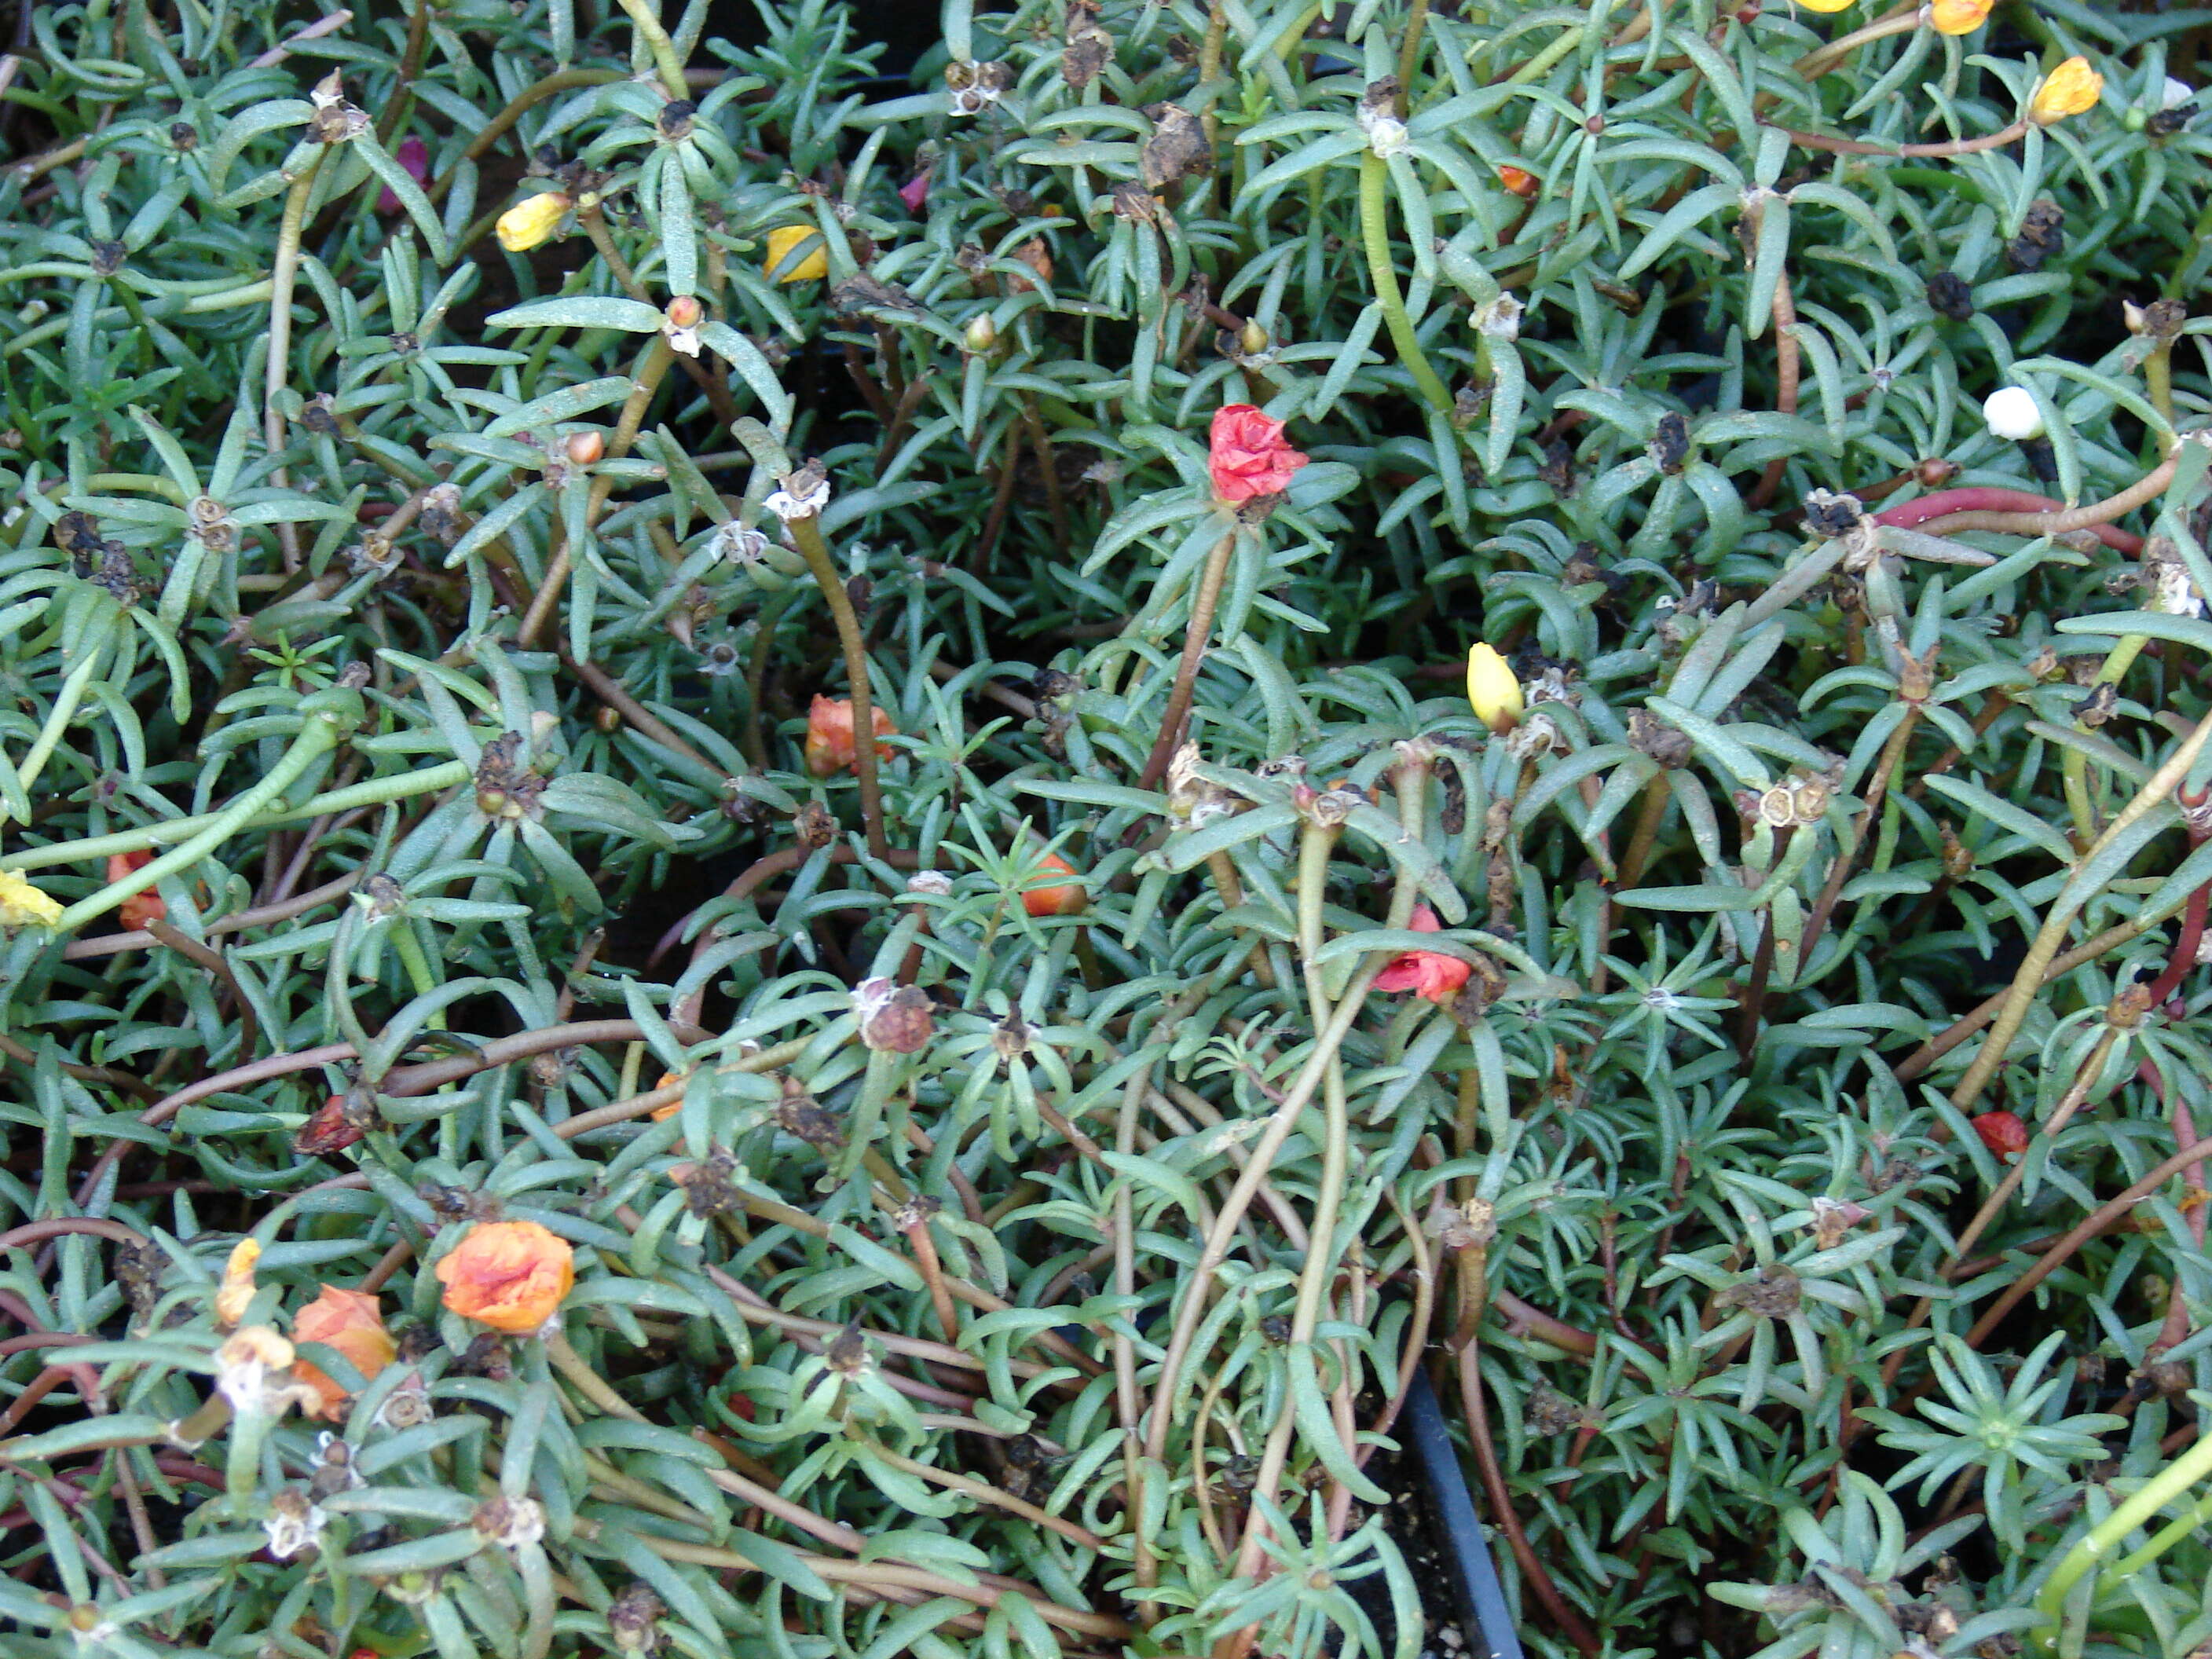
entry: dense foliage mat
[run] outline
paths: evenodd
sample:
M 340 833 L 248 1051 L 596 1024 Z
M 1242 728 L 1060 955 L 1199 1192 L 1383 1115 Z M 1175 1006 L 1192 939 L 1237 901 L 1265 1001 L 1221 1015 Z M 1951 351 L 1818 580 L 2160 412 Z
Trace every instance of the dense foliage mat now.
M 854 9 L 799 0 L 710 26 L 706 0 L 374 0 L 327 15 L 262 0 L 31 3 L 1 68 L 0 555 L 0 1611 L 10 1653 L 526 1658 L 615 1650 L 776 1659 L 1419 1652 L 1432 1604 L 1373 1475 L 1419 1368 L 1436 1382 L 1534 1652 L 1707 1655 L 2201 1654 L 2212 1641 L 2208 1038 L 2207 360 L 2187 303 L 2212 265 L 2212 178 L 2185 64 L 2206 15 L 2048 1 L 1522 6 L 1443 0 L 954 0 L 912 74 L 887 75 Z

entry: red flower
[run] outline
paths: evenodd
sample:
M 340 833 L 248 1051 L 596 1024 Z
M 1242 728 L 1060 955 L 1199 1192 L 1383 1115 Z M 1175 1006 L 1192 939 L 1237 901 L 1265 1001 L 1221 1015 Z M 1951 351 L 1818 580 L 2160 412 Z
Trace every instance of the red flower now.
M 149 889 L 123 901 L 117 913 L 122 927 L 134 931 L 143 930 L 149 921 L 167 919 L 166 903 L 157 892 Z M 111 884 L 119 882 L 152 861 L 154 855 L 149 849 L 108 855 L 106 865 L 106 881 Z
M 400 142 L 392 155 L 404 172 L 419 185 L 428 180 L 429 155 L 426 143 L 418 137 L 410 136 Z M 400 213 L 403 205 L 397 195 L 388 185 L 380 189 L 375 205 L 378 214 L 389 215 Z
M 1418 951 L 1401 954 L 1377 975 L 1372 988 L 1389 993 L 1412 991 L 1433 1002 L 1443 1005 L 1455 996 L 1471 975 L 1472 966 L 1462 958 L 1437 952 Z M 1440 923 L 1429 906 L 1416 906 L 1410 923 L 1414 930 L 1431 933 L 1440 930 Z
M 1997 1110 L 1978 1115 L 1970 1121 L 1985 1146 L 2002 1160 L 2008 1160 L 2024 1154 L 2029 1144 L 2029 1133 L 2023 1121 L 2013 1111 Z
M 1236 503 L 1285 490 L 1296 471 L 1306 464 L 1309 457 L 1289 447 L 1283 441 L 1284 422 L 1249 404 L 1233 404 L 1218 409 L 1211 420 L 1209 470 L 1217 496 L 1225 503 Z

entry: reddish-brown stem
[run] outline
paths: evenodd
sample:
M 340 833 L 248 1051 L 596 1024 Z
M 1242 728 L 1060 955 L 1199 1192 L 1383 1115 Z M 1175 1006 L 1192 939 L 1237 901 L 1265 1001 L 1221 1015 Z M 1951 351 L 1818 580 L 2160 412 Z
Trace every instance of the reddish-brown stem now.
M 1904 158 L 1955 156 L 2005 147 L 2024 137 L 2032 125 L 2024 119 L 1996 132 L 1977 138 L 1931 142 L 1896 146 L 1878 144 L 1810 133 L 1787 128 L 1778 128 L 1800 146 L 1835 154 Z
M 1232 526 L 1217 543 L 1208 556 L 1194 594 L 1183 648 L 1161 727 L 1137 786 L 1141 791 L 1158 788 L 1182 739 L 1182 726 L 1192 700 L 1195 681 L 1211 636 L 1215 612 L 1238 532 Z
M 1924 1073 L 1938 1059 L 1985 1027 L 2001 1012 L 2010 993 L 1998 992 L 1895 1066 L 1893 1074 L 1900 1081 L 1909 1081 Z M 2054 958 L 2044 974 L 2041 982 L 2046 986 L 2060 976 L 2140 935 L 2145 927 L 2125 922 Z
M 1801 350 L 1793 331 L 1796 321 L 1792 289 L 1785 270 L 1778 274 L 1772 301 L 1772 319 L 1776 344 L 1778 384 L 1774 410 L 1781 415 L 1794 415 L 1797 410 L 1801 370 Z M 1771 502 L 1784 476 L 1788 458 L 1778 455 L 1767 464 L 1759 481 L 1745 503 L 1751 511 L 1762 511 Z
M 1479 1367 L 1480 1344 L 1471 1340 L 1457 1352 L 1457 1369 L 1460 1393 L 1477 1465 L 1492 1512 L 1491 1518 L 1504 1533 L 1525 1584 L 1544 1607 L 1556 1627 L 1583 1655 L 1594 1658 L 1602 1649 L 1598 1638 L 1565 1601 L 1529 1542 L 1514 1510 L 1491 1433 Z
M 1954 514 L 1970 512 L 2041 515 L 2065 511 L 2063 502 L 2035 492 L 1996 487 L 1973 486 L 1936 491 L 1885 509 L 1874 515 L 1875 523 L 1899 527 L 1919 527 Z M 2132 557 L 2140 555 L 2143 538 L 2101 522 L 2081 526 L 2112 547 Z
M 2102 1206 L 2067 1233 L 1995 1301 L 1969 1331 L 1966 1339 L 1968 1346 L 1978 1346 L 2009 1311 L 2084 1245 L 2122 1219 L 2135 1205 L 2154 1192 L 2167 1181 L 2212 1157 L 2212 1139 L 2193 1140 Z

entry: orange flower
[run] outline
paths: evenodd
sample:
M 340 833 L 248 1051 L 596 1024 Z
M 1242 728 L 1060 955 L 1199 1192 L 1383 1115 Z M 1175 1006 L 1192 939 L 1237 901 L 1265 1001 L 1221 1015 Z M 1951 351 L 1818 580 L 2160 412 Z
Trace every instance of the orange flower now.
M 1499 166 L 1496 170 L 1499 181 L 1508 191 L 1525 200 L 1532 200 L 1537 192 L 1539 182 L 1534 175 L 1521 168 L 1510 166 Z
M 323 1285 L 318 1299 L 301 1310 L 294 1322 L 294 1341 L 321 1343 L 343 1355 L 367 1382 L 394 1360 L 397 1345 L 382 1323 L 377 1296 Z M 301 1358 L 294 1365 L 294 1378 L 313 1388 L 321 1397 L 321 1416 L 329 1420 L 342 1420 L 345 1415 L 349 1391 L 319 1369 Z
M 832 699 L 818 694 L 812 697 L 805 744 L 805 759 L 807 769 L 814 776 L 827 778 L 841 769 L 854 769 L 857 762 L 854 712 L 850 700 Z M 886 712 L 880 706 L 872 706 L 872 723 L 878 738 L 896 731 Z M 888 758 L 892 751 L 879 741 L 875 747 L 878 757 Z
M 2039 125 L 2048 125 L 2069 116 L 2084 113 L 2099 104 L 2104 79 L 2084 58 L 2076 55 L 2060 63 L 2037 88 L 2031 100 L 2030 119 Z
M 1033 917 L 1066 916 L 1081 913 L 1086 902 L 1085 888 L 1079 878 L 1064 884 L 1028 886 L 1023 896 L 1025 910 Z M 1077 872 L 1071 864 L 1057 854 L 1045 854 L 1042 861 L 1042 872 L 1056 872 L 1075 878 Z
M 1992 9 L 1993 0 L 1933 0 L 1931 21 L 1934 27 L 1940 33 L 1954 36 L 1966 35 L 1980 27 L 1986 21 Z
M 118 919 L 123 928 L 134 931 L 143 930 L 151 921 L 166 920 L 166 903 L 157 892 L 149 889 L 124 901 L 118 909 Z M 121 881 L 152 861 L 154 855 L 150 849 L 108 855 L 106 863 L 106 882 L 111 885 Z
M 436 1265 L 434 1274 L 444 1285 L 443 1305 L 450 1311 L 509 1334 L 534 1334 L 551 1318 L 574 1284 L 572 1246 L 535 1221 L 507 1221 L 476 1224 Z
M 1452 1000 L 1471 975 L 1472 965 L 1459 957 L 1439 952 L 1416 951 L 1401 953 L 1376 974 L 1372 988 L 1387 994 L 1413 990 L 1423 998 L 1441 1005 Z M 1429 906 L 1417 905 L 1410 920 L 1413 930 L 1430 933 L 1440 931 L 1439 921 Z
M 676 1101 L 654 1109 L 648 1114 L 651 1121 L 660 1121 L 675 1115 L 681 1109 L 681 1101 Z M 656 1090 L 667 1088 L 680 1081 L 679 1073 L 668 1071 L 661 1075 L 655 1085 Z

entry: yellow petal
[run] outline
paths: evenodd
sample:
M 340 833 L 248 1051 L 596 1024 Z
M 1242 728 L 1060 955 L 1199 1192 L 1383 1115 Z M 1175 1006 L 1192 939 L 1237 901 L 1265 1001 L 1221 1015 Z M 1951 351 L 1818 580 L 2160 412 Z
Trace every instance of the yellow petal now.
M 1474 712 L 1494 733 L 1502 734 L 1517 726 L 1523 707 L 1522 691 L 1516 676 L 1500 653 L 1486 643 L 1478 642 L 1469 650 L 1468 669 L 1468 693 Z
M 526 252 L 547 240 L 573 204 L 566 194 L 552 191 L 532 196 L 515 204 L 500 216 L 495 228 L 499 241 L 508 252 Z
M 1993 0 L 1933 0 L 1931 21 L 1936 30 L 1942 34 L 1959 36 L 1972 33 L 1985 23 L 1992 7 Z
M 2049 125 L 2069 116 L 2083 113 L 2094 107 L 2100 100 L 2104 79 L 2083 58 L 2071 57 L 2057 65 L 2037 88 L 2031 101 L 2030 117 L 2037 125 Z
M 235 1326 L 242 1320 L 255 1294 L 255 1269 L 263 1249 L 258 1242 L 250 1237 L 240 1241 L 229 1255 L 215 1304 L 217 1322 L 227 1328 Z
M 0 872 L 0 927 L 10 930 L 27 925 L 53 927 L 64 913 L 60 904 L 15 871 Z
M 1807 9 L 1826 14 L 1837 12 L 1846 9 L 1855 0 L 1796 0 L 1797 4 Z
M 829 271 L 825 246 L 819 242 L 820 232 L 817 227 L 788 226 L 774 228 L 768 234 L 768 253 L 763 273 L 772 275 L 780 284 L 825 278 Z M 814 249 L 780 275 L 775 275 L 788 256 L 796 248 L 811 239 L 817 240 Z

